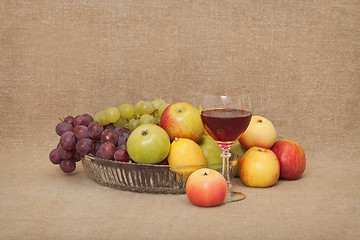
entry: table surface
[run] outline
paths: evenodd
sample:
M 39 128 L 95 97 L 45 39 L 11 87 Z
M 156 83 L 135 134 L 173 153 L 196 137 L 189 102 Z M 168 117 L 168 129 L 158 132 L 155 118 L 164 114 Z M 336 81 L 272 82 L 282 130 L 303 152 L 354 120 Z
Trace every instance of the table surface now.
M 3 157 L 0 172 L 1 178 L 0 187 L 2 194 L 0 201 L 0 239 L 17 239 L 21 238 L 36 239 L 193 239 L 233 239 L 243 237 L 250 239 L 358 239 L 360 235 L 359 166 L 358 150 L 355 145 L 348 144 L 349 148 L 345 151 L 335 145 L 326 147 L 331 150 L 313 150 L 307 152 L 307 168 L 302 178 L 294 181 L 279 180 L 275 186 L 268 188 L 250 188 L 243 186 L 239 178 L 233 179 L 234 188 L 245 193 L 247 197 L 242 201 L 211 208 L 203 208 L 192 205 L 185 195 L 136 193 L 103 186 L 91 180 L 86 174 L 80 163 L 73 174 L 63 174 L 59 168 L 48 161 L 46 149 L 40 146 L 40 151 L 10 149 Z

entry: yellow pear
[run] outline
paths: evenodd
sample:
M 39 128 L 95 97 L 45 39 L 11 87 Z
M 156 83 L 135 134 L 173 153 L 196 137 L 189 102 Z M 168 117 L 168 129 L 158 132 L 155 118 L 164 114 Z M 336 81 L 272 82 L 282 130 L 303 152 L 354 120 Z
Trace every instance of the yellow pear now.
M 204 154 L 200 146 L 194 141 L 190 139 L 184 138 L 175 138 L 175 140 L 171 143 L 170 150 L 168 157 L 168 162 L 170 166 L 170 170 L 182 174 L 184 179 L 187 179 L 190 174 L 196 170 L 206 166 L 206 159 Z

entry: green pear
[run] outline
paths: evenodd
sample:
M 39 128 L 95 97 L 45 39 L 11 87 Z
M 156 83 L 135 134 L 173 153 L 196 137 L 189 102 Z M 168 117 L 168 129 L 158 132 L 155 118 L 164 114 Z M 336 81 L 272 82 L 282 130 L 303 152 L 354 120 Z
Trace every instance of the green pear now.
M 213 138 L 208 135 L 204 134 L 199 142 L 199 144 L 204 153 L 205 157 L 206 157 L 207 165 L 212 165 L 207 167 L 215 170 L 221 168 L 222 168 L 222 159 L 221 154 L 222 152 L 221 148 Z
M 236 141 L 235 144 L 229 149 L 238 155 L 239 162 L 237 167 L 236 169 L 235 176 L 239 177 L 239 172 L 238 168 L 240 163 L 240 161 L 242 157 L 247 150 L 247 149 L 242 146 L 239 142 L 240 141 Z

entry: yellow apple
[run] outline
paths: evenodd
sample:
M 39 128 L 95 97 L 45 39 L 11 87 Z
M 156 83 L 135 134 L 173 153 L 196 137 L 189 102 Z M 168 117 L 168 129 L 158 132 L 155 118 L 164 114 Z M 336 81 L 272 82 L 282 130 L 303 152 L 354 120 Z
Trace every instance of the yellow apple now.
M 259 188 L 269 187 L 273 186 L 278 180 L 280 175 L 280 164 L 278 159 L 274 152 L 269 149 L 262 148 L 256 147 L 252 147 L 244 154 L 240 162 L 239 169 L 239 175 L 241 180 L 246 186 L 251 187 L 261 187 Z
M 276 140 L 276 131 L 274 126 L 271 121 L 261 116 L 252 116 L 250 123 L 248 127 L 242 135 L 240 136 L 239 141 L 241 145 L 247 149 L 248 149 L 254 146 L 268 149 L 272 147 L 274 144 Z

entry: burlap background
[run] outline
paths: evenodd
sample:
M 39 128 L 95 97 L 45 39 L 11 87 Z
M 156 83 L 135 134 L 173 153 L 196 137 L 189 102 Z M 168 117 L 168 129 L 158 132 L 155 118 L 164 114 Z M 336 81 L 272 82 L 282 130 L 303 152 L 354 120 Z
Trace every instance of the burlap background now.
M 1 149 L 0 186 L 0 239 L 262 239 L 360 239 L 359 151 L 360 41 L 360 1 L 119 1 L 91 1 L 0 1 L 0 142 Z M 189 203 L 185 195 L 155 195 L 126 192 L 103 187 L 91 181 L 79 164 L 75 173 L 67 176 L 48 161 L 48 153 L 59 142 L 54 130 L 59 117 L 87 112 L 93 114 L 110 106 L 117 106 L 122 103 L 161 97 L 170 100 L 183 100 L 196 104 L 196 98 L 209 88 L 249 89 L 252 93 L 254 114 L 265 116 L 273 122 L 280 137 L 294 139 L 303 145 L 308 159 L 306 171 L 303 178 L 297 181 L 279 181 L 274 187 L 266 189 L 245 188 L 237 178 L 233 184 L 248 195 L 245 201 L 208 209 L 195 207 Z

